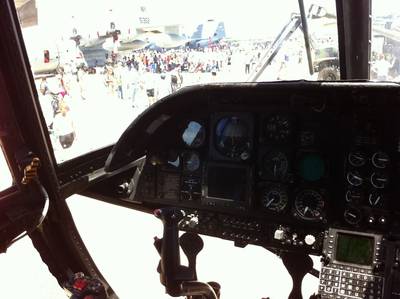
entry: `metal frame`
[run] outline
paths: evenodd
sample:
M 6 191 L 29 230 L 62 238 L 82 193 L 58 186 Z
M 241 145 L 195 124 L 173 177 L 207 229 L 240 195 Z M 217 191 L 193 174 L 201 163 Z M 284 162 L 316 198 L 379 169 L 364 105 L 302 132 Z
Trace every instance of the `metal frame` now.
M 339 44 L 340 75 L 342 80 L 359 79 L 363 79 L 368 80 L 370 76 L 370 60 L 371 44 L 370 40 L 371 34 L 371 0 L 360 0 L 356 1 L 342 0 L 336 0 L 337 20 Z
M 26 151 L 35 153 L 41 160 L 41 167 L 39 175 L 39 179 L 48 191 L 50 202 L 49 212 L 40 229 L 34 231 L 29 234 L 35 247 L 40 254 L 42 259 L 48 266 L 49 270 L 55 277 L 61 286 L 67 281 L 70 275 L 76 272 L 83 272 L 104 282 L 108 298 L 118 298 L 96 266 L 79 235 L 65 200 L 61 194 L 56 171 L 57 166 L 55 161 L 43 116 L 41 112 L 37 94 L 24 45 L 16 11 L 13 0 L 0 1 L 0 30 L 2 34 L 2 41 L 0 45 L 0 55 L 2 59 L 0 66 L 0 79 L 4 81 L 6 88 L 0 91 L 0 98 L 2 102 L 8 102 L 10 106 L 2 106 L 2 113 L 7 111 L 8 121 L 11 125 L 11 119 L 16 123 L 6 128 L 6 134 L 10 135 L 17 131 L 20 136 L 14 136 L 14 141 L 19 138 L 19 142 L 9 142 L 4 147 L 7 158 L 11 163 L 13 173 L 17 183 L 20 179 L 21 172 L 15 160 L 15 155 L 20 149 L 22 143 L 26 147 Z M 33 200 L 34 195 L 27 193 L 27 200 Z M 2 197 L 2 206 L 4 202 Z

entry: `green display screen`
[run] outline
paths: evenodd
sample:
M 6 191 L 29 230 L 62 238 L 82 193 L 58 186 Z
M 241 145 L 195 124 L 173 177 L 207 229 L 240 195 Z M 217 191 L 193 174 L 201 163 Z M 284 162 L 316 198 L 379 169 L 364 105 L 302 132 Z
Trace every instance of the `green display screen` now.
M 371 265 L 373 260 L 374 246 L 374 238 L 367 237 L 347 234 L 338 233 L 337 240 L 336 256 L 336 260 L 338 261 L 363 265 Z

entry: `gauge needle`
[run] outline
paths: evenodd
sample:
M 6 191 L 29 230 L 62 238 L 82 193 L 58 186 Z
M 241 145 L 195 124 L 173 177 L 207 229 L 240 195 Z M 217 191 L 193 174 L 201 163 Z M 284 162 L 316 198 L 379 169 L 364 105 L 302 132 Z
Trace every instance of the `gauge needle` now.
M 272 199 L 267 202 L 266 207 L 268 207 L 274 202 L 275 198 L 273 197 Z
M 350 213 L 347 214 L 353 218 L 357 218 L 358 217 L 354 214 Z
M 371 201 L 373 197 L 372 198 L 372 194 L 370 194 L 369 197 L 369 202 L 374 206 L 376 206 L 379 202 L 381 198 L 382 197 L 378 196 L 377 197 L 373 203 Z
M 309 211 L 309 207 L 307 205 L 304 210 L 304 215 Z

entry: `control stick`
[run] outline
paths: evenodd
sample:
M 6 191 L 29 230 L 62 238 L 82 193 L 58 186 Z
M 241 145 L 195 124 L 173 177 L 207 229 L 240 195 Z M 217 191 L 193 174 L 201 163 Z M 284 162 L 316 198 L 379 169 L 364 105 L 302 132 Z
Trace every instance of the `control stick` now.
M 304 276 L 308 273 L 313 269 L 313 261 L 308 255 L 301 253 L 287 252 L 281 254 L 283 263 L 291 276 L 293 281 L 293 285 L 292 290 L 288 298 L 289 299 L 302 299 L 301 287 Z
M 166 292 L 172 296 L 180 296 L 181 290 L 180 284 L 182 280 L 189 280 L 182 277 L 186 269 L 180 263 L 178 232 L 179 234 L 178 225 L 179 221 L 183 219 L 184 215 L 183 212 L 177 209 L 169 208 L 165 208 L 163 209 L 158 209 L 154 211 L 154 215 L 162 221 L 163 225 L 163 238 L 155 240 L 155 244 L 156 248 L 160 254 L 161 258 L 159 270 L 160 270 L 160 275 L 161 283 L 165 285 L 166 289 Z
M 189 269 L 193 274 L 194 281 L 195 280 L 197 280 L 196 265 L 196 260 L 198 253 L 202 250 L 204 245 L 203 241 L 197 234 L 193 233 L 186 233 L 181 236 L 179 240 L 180 244 L 181 247 L 188 259 L 188 265 Z
M 196 266 L 196 257 L 203 247 L 203 241 L 197 234 L 191 233 L 185 233 L 178 239 L 179 233 L 178 224 L 185 216 L 183 211 L 173 208 L 163 208 L 154 211 L 154 215 L 162 221 L 163 225 L 163 239 L 155 238 L 154 245 L 159 253 L 161 258 L 158 269 L 161 282 L 165 287 L 168 294 L 174 297 L 185 296 L 198 296 L 210 299 L 218 299 L 216 292 L 219 293 L 220 286 L 216 283 L 204 283 L 197 281 Z M 188 259 L 189 266 L 187 267 L 180 264 L 179 244 Z

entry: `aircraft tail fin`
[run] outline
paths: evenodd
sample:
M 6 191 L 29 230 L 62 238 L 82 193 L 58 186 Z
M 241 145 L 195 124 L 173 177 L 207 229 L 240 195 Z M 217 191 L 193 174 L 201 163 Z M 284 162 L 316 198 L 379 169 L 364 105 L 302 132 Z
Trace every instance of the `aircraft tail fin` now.
M 216 30 L 214 34 L 214 37 L 218 39 L 221 39 L 226 37 L 226 34 L 224 22 L 219 22 L 217 26 Z
M 203 37 L 202 34 L 203 36 L 203 26 L 204 26 L 203 24 L 199 24 L 196 29 L 196 31 L 192 34 L 191 39 L 195 40 L 200 39 L 204 38 Z

